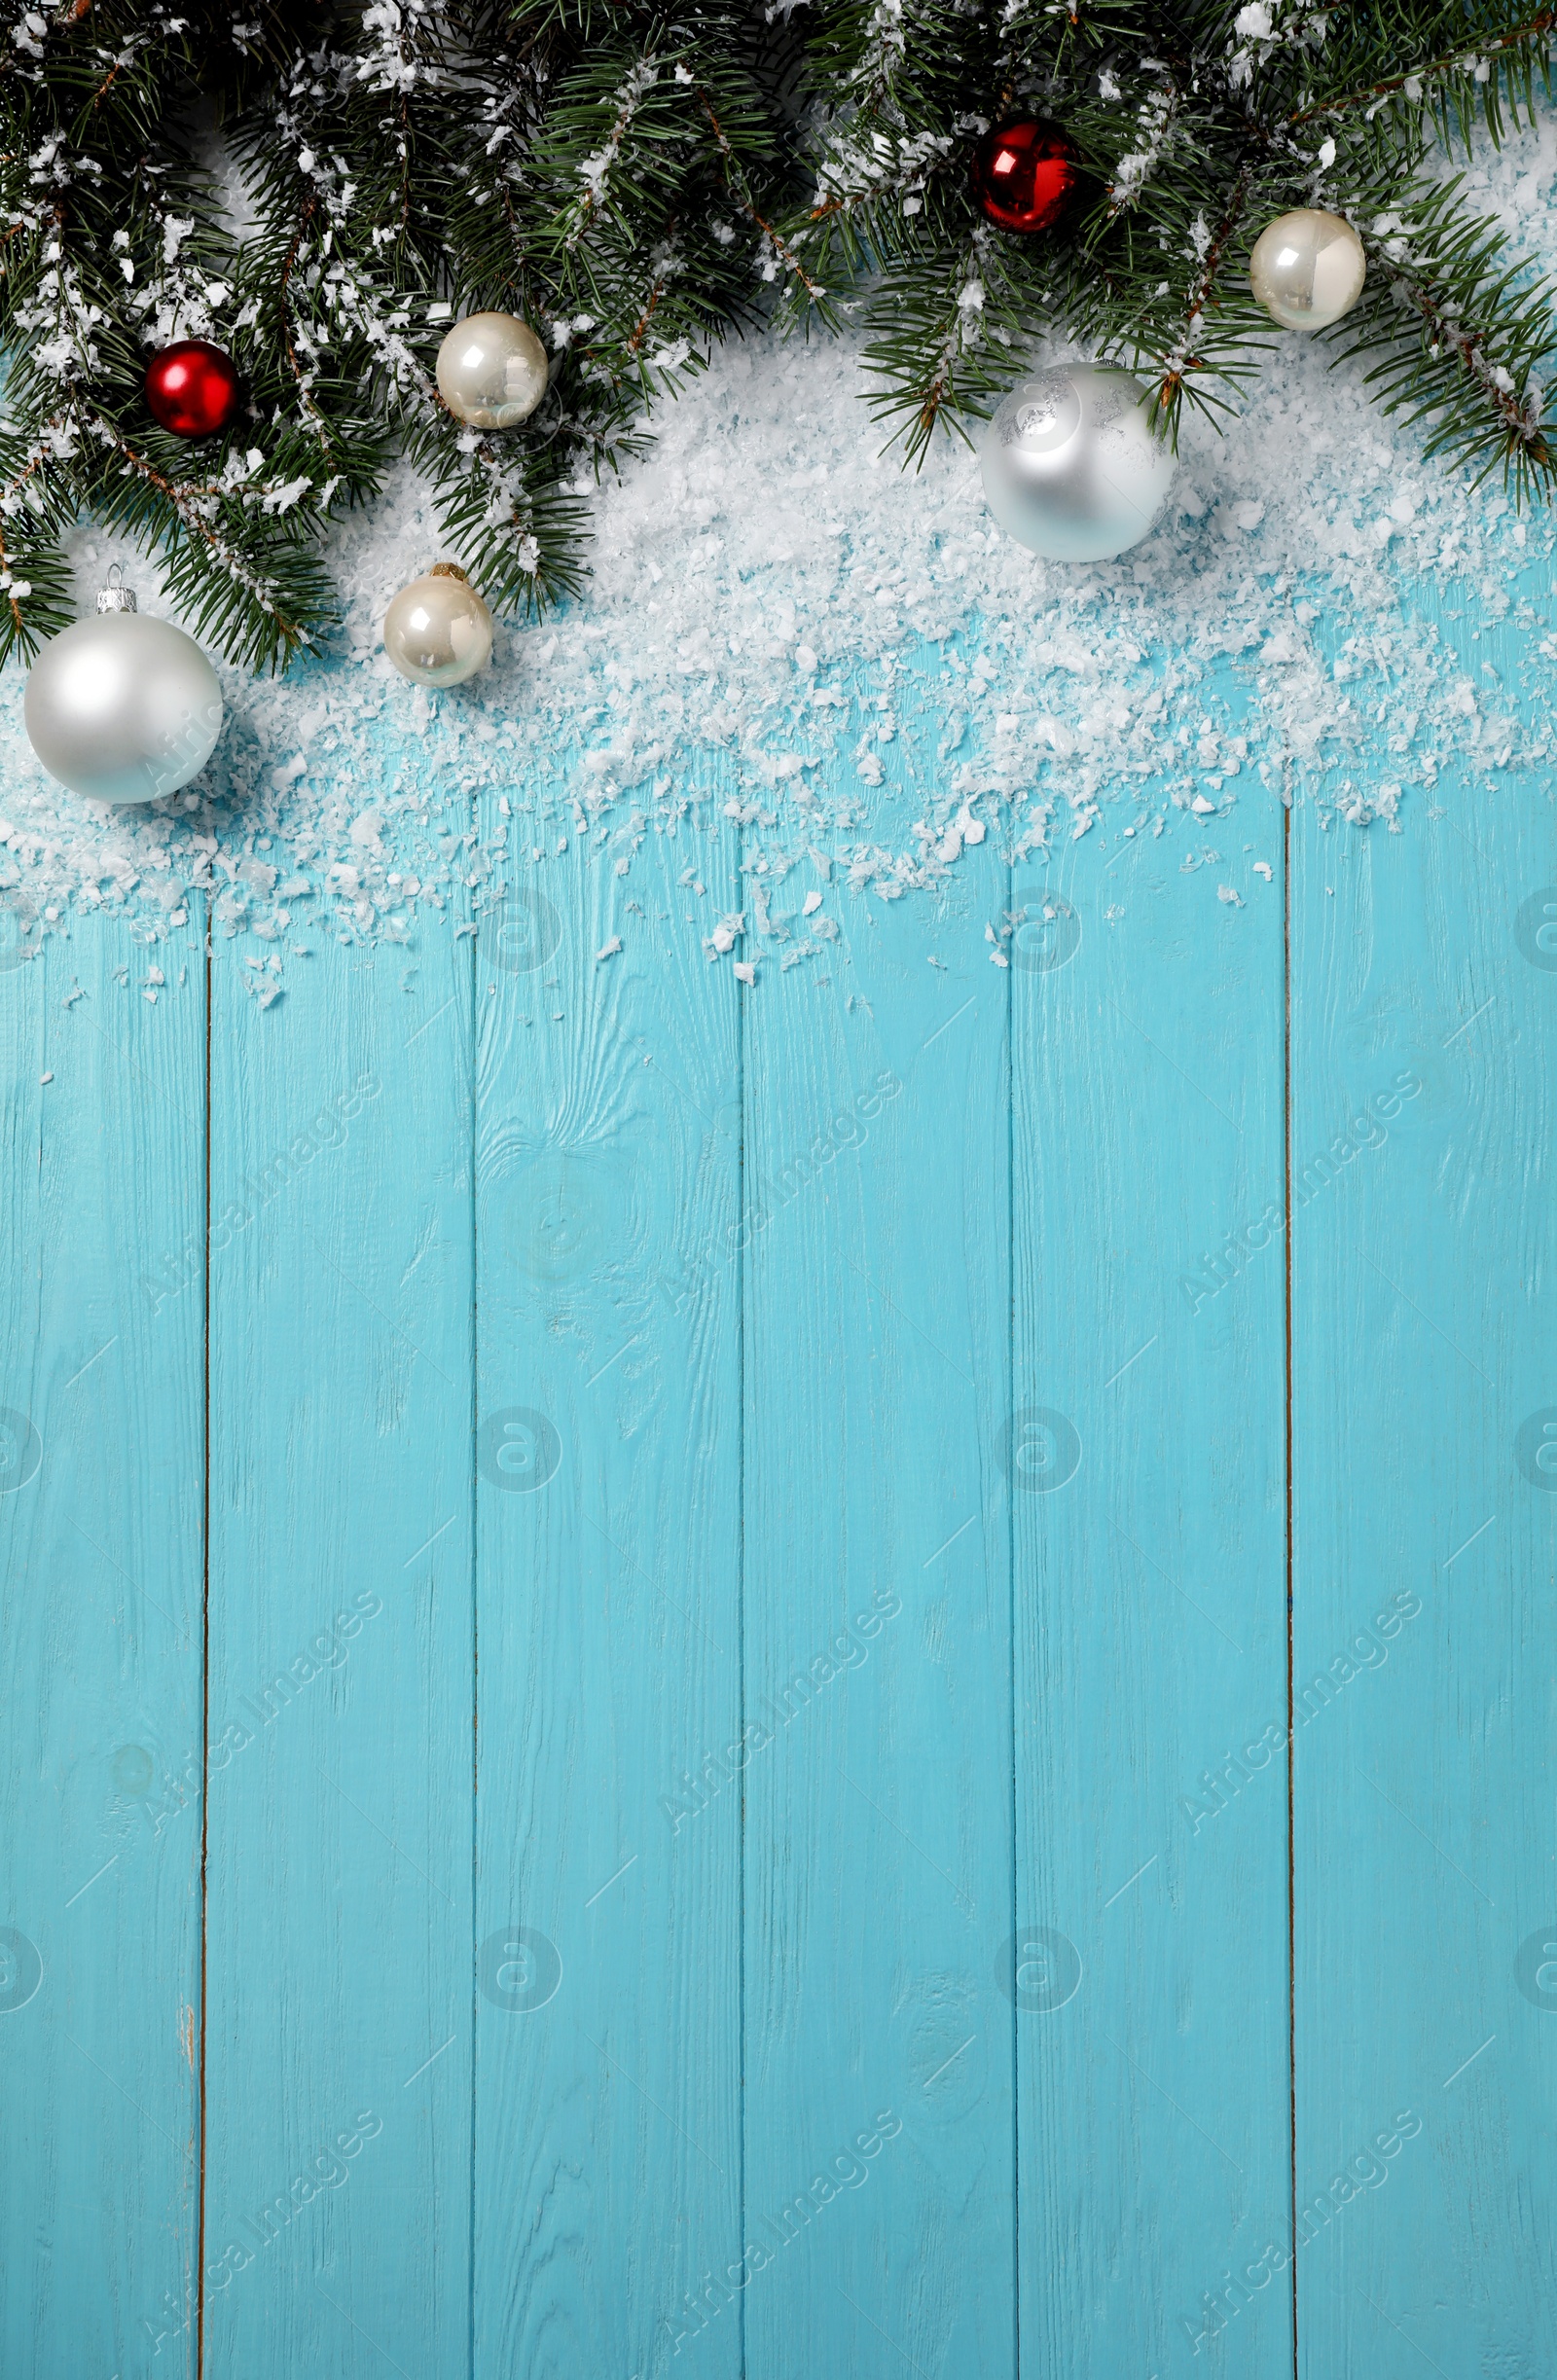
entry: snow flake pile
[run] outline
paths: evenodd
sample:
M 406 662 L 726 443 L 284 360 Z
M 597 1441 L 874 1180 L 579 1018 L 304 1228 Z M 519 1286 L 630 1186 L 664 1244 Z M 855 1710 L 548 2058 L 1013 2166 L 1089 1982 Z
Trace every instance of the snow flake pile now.
M 984 510 L 976 459 L 947 441 L 917 475 L 901 473 L 858 401 L 859 354 L 849 343 L 735 344 L 660 418 L 650 454 L 597 496 L 594 579 L 584 598 L 537 629 L 501 631 L 492 669 L 469 686 L 432 697 L 393 675 L 378 632 L 389 595 L 437 558 L 432 509 L 412 476 L 344 531 L 333 559 L 348 610 L 340 651 L 273 684 L 228 674 L 225 738 L 199 787 L 146 811 L 106 811 L 64 794 L 34 764 L 21 731 L 21 670 L 0 681 L 9 760 L 0 800 L 0 937 L 33 939 L 91 910 L 127 914 L 149 943 L 199 925 L 296 948 L 299 931 L 403 942 L 431 916 L 469 917 L 579 843 L 622 885 L 600 962 L 630 944 L 633 861 L 650 834 L 681 838 L 682 883 L 702 893 L 712 843 L 730 837 L 749 889 L 741 912 L 707 916 L 704 947 L 747 977 L 774 883 L 803 858 L 883 898 L 933 888 L 984 839 L 1016 859 L 1089 836 L 1205 832 L 1237 810 L 1239 829 L 1266 840 L 1277 802 L 1312 802 L 1328 824 L 1430 830 L 1434 811 L 1551 758 L 1552 739 L 1521 674 L 1547 669 L 1556 651 L 1550 513 L 1520 519 L 1493 482 L 1476 491 L 1422 458 L 1420 435 L 1372 409 L 1354 370 L 1296 338 L 1283 343 L 1225 438 L 1191 421 L 1168 512 L 1141 548 L 1109 565 L 1045 565 L 1001 535 Z M 1471 200 L 1528 229 L 1557 180 L 1557 126 L 1550 121 L 1474 172 Z M 161 608 L 153 571 L 85 528 L 75 543 L 84 608 L 109 559 L 124 559 L 146 610 Z M 262 951 L 251 974 L 258 1003 L 274 997 L 279 970 Z M 1231 920 L 1243 900 L 1205 872 Z

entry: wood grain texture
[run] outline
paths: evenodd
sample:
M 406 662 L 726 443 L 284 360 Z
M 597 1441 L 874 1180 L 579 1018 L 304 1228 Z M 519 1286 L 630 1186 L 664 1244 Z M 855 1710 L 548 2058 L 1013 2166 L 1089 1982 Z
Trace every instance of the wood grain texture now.
M 746 1772 L 746 2239 L 766 2260 L 745 2290 L 747 2372 L 1009 2372 L 1013 2367 L 1014 2131 L 1009 2010 L 995 1987 L 997 1946 L 1011 1926 L 1010 1565 L 997 1443 L 1008 1366 L 1006 983 L 988 963 L 978 921 L 1003 898 L 1006 871 L 984 856 L 939 912 L 843 901 L 830 883 L 824 908 L 844 928 L 789 984 L 760 986 L 748 1002 L 745 1347 L 746 1721 L 758 1735 Z M 769 898 L 797 928 L 810 867 Z
M 1557 999 L 1557 841 L 1549 789 L 1520 780 L 1499 801 L 1448 769 L 1436 800 L 1442 815 L 1396 838 L 1293 826 L 1293 1367 L 1297 2195 L 1300 2209 L 1300 2370 L 1324 2380 L 1548 2369 L 1557 2288 L 1551 2218 L 1557 2106 L 1557 1885 L 1550 1849 L 1557 1609 L 1557 1356 L 1551 1150 Z M 1449 615 L 1441 622 L 1452 653 L 1472 681 L 1483 659 L 1509 675 L 1511 636 Z
M 373 2370 L 457 2372 L 466 2365 L 469 2305 L 472 1592 L 471 944 L 439 930 L 409 978 L 403 954 L 342 949 L 293 966 L 282 1006 L 261 1014 L 243 987 L 240 945 L 218 943 L 213 981 L 210 1384 L 210 1792 L 207 1833 L 205 2368 L 356 2378 Z
M 29 2380 L 140 2368 L 161 2341 L 160 2371 L 194 2368 L 188 2311 L 197 2222 L 199 1931 L 201 1561 L 205 986 L 199 963 L 146 1000 L 147 954 L 120 927 L 91 923 L 38 960 L 0 971 L 5 1091 L 3 1167 L 6 1257 L 0 1288 L 0 1667 L 7 1722 L 0 1738 L 0 1827 L 6 1878 L 0 1914 L 0 2055 L 7 2152 L 0 2159 L 0 2368 Z
M 1218 905 L 1176 839 L 1141 837 L 1019 872 L 1012 908 L 1027 914 L 1013 940 L 1013 1420 L 1008 1453 L 1015 1575 L 1020 2309 L 1023 2371 L 1097 2380 L 1194 2367 L 1201 2298 L 1274 2238 L 1288 2197 L 1284 1364 L 1284 1285 L 1279 1235 L 1217 1278 L 1203 1261 L 1264 1214 L 1281 1190 L 1284 975 L 1279 818 L 1253 795 L 1249 822 L 1278 873 L 1242 910 Z M 1291 2368 L 1289 2290 L 1280 2275 L 1253 2293 L 1226 2342 L 1221 2369 L 1261 2379 Z
M 623 878 L 611 826 L 536 871 L 522 863 L 517 897 L 483 927 L 478 950 L 478 1530 L 479 1646 L 474 2365 L 480 2380 L 663 2372 L 680 2331 L 698 2326 L 687 2296 L 741 2254 L 740 1789 L 713 1790 L 701 1810 L 683 1778 L 740 1732 L 739 998 L 729 968 L 706 964 L 692 920 L 736 906 L 728 847 L 697 831 L 702 803 L 674 839 L 651 836 Z M 740 2370 L 739 2323 L 712 2316 L 699 2373 Z M 678 881 L 690 868 L 708 887 L 703 898 Z
M 96 920 L 0 975 L 0 2376 L 238 2374 L 245 2380 L 964 2380 L 1540 2378 L 1552 2359 L 1557 1893 L 1549 1848 L 1557 1533 L 1551 1136 L 1557 1001 L 1557 834 L 1549 789 L 1444 781 L 1394 836 L 1292 818 L 1253 785 L 1207 836 L 1094 833 L 1011 872 L 988 843 L 934 899 L 860 900 L 805 869 L 764 886 L 773 939 L 724 815 L 736 763 L 692 776 L 676 835 L 584 822 L 471 937 L 429 923 L 415 954 L 323 946 L 261 1013 L 233 941 L 181 958 L 159 988 L 122 924 Z M 932 660 L 903 680 L 887 763 L 904 832 L 945 763 Z M 1517 677 L 1515 637 L 1444 617 L 1466 669 Z M 753 987 L 702 938 L 742 910 Z

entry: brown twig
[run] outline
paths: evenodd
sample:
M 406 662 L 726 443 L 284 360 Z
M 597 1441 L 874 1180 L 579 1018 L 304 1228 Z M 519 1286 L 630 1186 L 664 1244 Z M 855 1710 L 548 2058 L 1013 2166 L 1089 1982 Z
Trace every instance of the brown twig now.
M 1540 422 L 1530 418 L 1511 388 L 1504 390 L 1495 379 L 1473 333 L 1438 307 L 1430 291 L 1370 242 L 1368 252 L 1421 321 L 1431 349 L 1447 346 L 1457 353 L 1464 368 L 1479 385 L 1502 423 L 1510 450 L 1521 446 L 1537 467 L 1551 468 L 1555 460 Z
M 961 334 L 961 308 L 960 303 L 956 310 L 958 318 L 948 330 L 940 344 L 938 363 L 926 386 L 916 415 L 918 429 L 923 433 L 919 448 L 923 453 L 932 436 L 940 412 L 946 403 L 953 381 L 953 357 Z M 978 252 L 975 244 L 966 253 L 963 286 L 978 267 Z
M 605 145 L 605 150 L 613 156 L 619 152 L 622 139 L 635 113 L 635 100 L 624 97 Z M 586 183 L 579 221 L 568 236 L 566 244 L 570 250 L 576 246 L 591 216 L 599 205 L 596 187 Z M 651 59 L 642 62 L 654 65 L 658 73 L 658 60 Z M 602 169 L 601 183 L 606 169 Z
M 7 579 L 6 595 L 12 617 L 14 637 L 18 640 L 24 638 L 25 631 L 19 603 L 10 584 L 10 572 L 11 559 L 2 528 L 0 528 L 0 572 L 4 573 Z
M 187 492 L 156 469 L 126 438 L 113 419 L 88 402 L 81 405 L 82 415 L 92 423 L 100 437 L 113 448 L 129 470 L 158 490 L 175 513 L 187 533 L 199 536 L 231 579 L 246 586 L 258 600 L 256 577 L 187 502 Z M 307 640 L 302 630 L 268 604 L 264 605 L 289 649 L 295 649 Z M 197 494 L 214 495 L 215 488 L 193 490 Z
M 726 190 L 738 209 L 762 232 L 814 301 L 819 301 L 825 294 L 820 284 L 814 280 L 795 252 L 736 184 L 734 153 L 705 88 L 697 86 L 697 96 L 713 132 L 721 157 Z
M 24 470 L 6 485 L 0 506 L 0 568 L 9 578 L 12 557 L 4 537 L 3 522 L 6 516 L 6 504 L 32 477 L 44 468 L 49 458 L 43 451 L 37 451 Z M 18 601 L 8 584 L 6 594 L 13 620 L 15 634 L 19 638 L 25 635 L 24 624 Z M 41 436 L 65 423 L 65 415 L 57 415 L 42 426 Z
M 305 375 L 292 339 L 290 326 L 289 284 L 308 227 L 317 207 L 317 193 L 310 191 L 306 199 L 291 242 L 282 265 L 278 282 L 278 297 L 283 343 L 288 361 L 298 385 L 299 397 L 308 411 L 327 432 L 329 426 L 327 416 L 314 405 L 307 387 Z
M 667 276 L 662 275 L 654 284 L 645 307 L 638 319 L 627 343 L 627 352 L 634 356 L 667 286 Z
M 1241 171 L 1225 212 L 1208 247 L 1200 277 L 1188 300 L 1185 320 L 1186 333 L 1206 313 L 1223 256 L 1243 212 L 1253 171 L 1248 164 Z M 1157 399 L 1159 411 L 1170 411 L 1181 392 L 1186 372 L 1201 368 L 1201 357 L 1190 355 L 1181 358 L 1160 380 Z
M 1489 42 L 1466 45 L 1400 74 L 1289 114 L 1285 123 L 1294 126 L 1340 113 L 1372 100 L 1381 100 L 1405 88 L 1408 83 L 1450 72 L 1457 66 L 1500 57 L 1551 30 L 1557 23 L 1557 9 L 1545 9 Z

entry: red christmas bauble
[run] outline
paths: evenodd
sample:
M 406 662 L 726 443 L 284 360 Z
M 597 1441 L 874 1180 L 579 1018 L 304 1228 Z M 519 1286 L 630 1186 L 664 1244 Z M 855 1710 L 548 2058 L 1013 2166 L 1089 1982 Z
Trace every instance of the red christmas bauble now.
M 240 408 L 242 393 L 237 372 L 231 358 L 214 344 L 200 340 L 185 340 L 159 351 L 147 368 L 144 386 L 147 405 L 158 421 L 169 431 L 191 440 L 214 435 L 230 427 Z
M 974 194 L 987 218 L 1003 228 L 1024 234 L 1052 230 L 1075 192 L 1080 176 L 1072 144 L 1058 126 L 1041 119 L 1013 122 L 994 128 L 983 137 L 974 154 L 970 172 Z

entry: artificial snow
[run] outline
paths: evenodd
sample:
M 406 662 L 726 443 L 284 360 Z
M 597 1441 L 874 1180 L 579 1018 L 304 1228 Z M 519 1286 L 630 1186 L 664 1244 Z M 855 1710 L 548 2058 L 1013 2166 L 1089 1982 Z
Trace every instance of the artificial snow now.
M 331 558 L 348 611 L 339 649 L 273 683 L 223 671 L 229 719 L 199 785 L 147 810 L 103 810 L 60 790 L 36 766 L 21 731 L 21 668 L 0 680 L 9 763 L 0 813 L 0 939 L 11 952 L 91 911 L 124 914 L 148 943 L 200 930 L 203 897 L 214 932 L 272 946 L 249 986 L 260 1008 L 279 999 L 301 931 L 395 942 L 478 916 L 580 841 L 615 891 L 602 959 L 631 945 L 634 865 L 650 837 L 671 839 L 681 886 L 740 885 L 748 907 L 689 928 L 749 984 L 761 944 L 793 926 L 770 908 L 792 867 L 880 898 L 933 892 L 986 837 L 1008 862 L 1089 840 L 1070 865 L 1105 867 L 1121 835 L 1177 833 L 1188 872 L 1218 856 L 1194 838 L 1242 810 L 1241 826 L 1268 830 L 1274 804 L 1304 801 L 1344 829 L 1430 832 L 1442 803 L 1465 804 L 1551 759 L 1544 702 L 1528 699 L 1554 655 L 1548 510 L 1519 519 L 1495 478 L 1478 490 L 1422 456 L 1420 434 L 1368 405 L 1358 365 L 1330 369 L 1324 348 L 1284 338 L 1225 437 L 1188 417 L 1170 507 L 1149 539 L 1112 564 L 1047 565 L 1001 535 L 984 509 L 976 460 L 959 441 L 941 440 L 920 473 L 901 471 L 863 405 L 857 343 L 753 339 L 728 347 L 658 419 L 651 453 L 595 498 L 594 576 L 583 598 L 536 629 L 499 629 L 493 667 L 467 687 L 433 695 L 394 675 L 379 635 L 388 597 L 440 553 L 431 505 L 411 472 L 340 530 Z M 1474 167 L 1466 203 L 1497 213 L 1525 244 L 1550 220 L 1557 123 Z M 146 610 L 162 609 L 156 574 L 122 543 L 83 527 L 71 549 L 84 609 L 110 559 L 122 559 Z M 837 937 L 813 888 L 801 908 L 814 935 Z M 1522 631 L 1481 662 L 1472 648 L 1505 622 Z M 1239 888 L 1207 880 L 1234 918 Z

